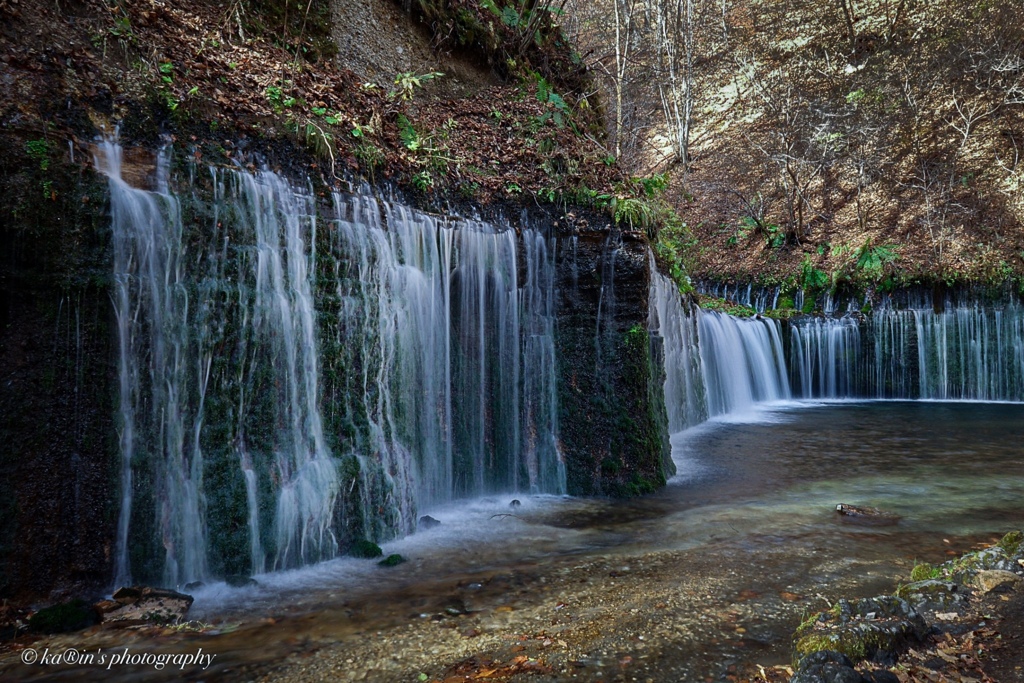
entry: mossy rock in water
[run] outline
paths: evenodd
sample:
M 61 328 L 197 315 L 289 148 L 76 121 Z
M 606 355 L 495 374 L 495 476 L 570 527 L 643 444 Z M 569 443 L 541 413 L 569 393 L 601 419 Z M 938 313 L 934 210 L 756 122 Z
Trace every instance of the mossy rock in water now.
M 384 559 L 378 562 L 379 565 L 385 567 L 394 567 L 406 562 L 407 561 L 404 557 L 399 554 L 391 554 Z
M 354 557 L 368 559 L 378 558 L 382 556 L 383 552 L 380 546 L 368 540 L 361 539 L 354 542 L 350 550 L 350 554 Z
M 925 621 L 905 600 L 892 596 L 883 596 L 850 603 L 841 599 L 830 611 L 817 614 L 800 625 L 795 635 L 795 657 L 798 662 L 811 653 L 828 650 L 841 653 L 855 662 L 868 659 L 888 665 L 894 663 L 898 654 L 911 645 L 922 641 L 930 630 Z
M 75 599 L 68 602 L 44 608 L 35 613 L 29 620 L 29 627 L 32 631 L 49 634 L 69 632 L 83 629 L 96 624 L 99 620 L 97 613 L 90 604 L 80 599 Z

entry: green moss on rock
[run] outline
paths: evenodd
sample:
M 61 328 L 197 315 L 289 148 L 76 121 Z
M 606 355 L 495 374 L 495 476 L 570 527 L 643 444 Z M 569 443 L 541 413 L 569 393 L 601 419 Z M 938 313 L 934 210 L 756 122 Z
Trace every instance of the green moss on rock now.
M 1008 557 L 1013 557 L 1019 552 L 1024 541 L 1024 532 L 1018 531 L 1013 531 L 1008 533 L 999 541 L 998 545 L 1005 552 Z
M 98 616 L 92 606 L 80 599 L 75 599 L 67 602 L 44 608 L 35 613 L 29 620 L 29 628 L 34 632 L 47 634 L 64 633 L 83 629 L 98 623 Z
M 404 563 L 408 560 L 399 554 L 390 554 L 384 559 L 378 562 L 378 565 L 385 567 L 394 567 Z
M 366 559 L 371 559 L 383 556 L 383 552 L 379 545 L 365 539 L 360 539 L 354 542 L 350 550 L 350 554 L 354 557 Z

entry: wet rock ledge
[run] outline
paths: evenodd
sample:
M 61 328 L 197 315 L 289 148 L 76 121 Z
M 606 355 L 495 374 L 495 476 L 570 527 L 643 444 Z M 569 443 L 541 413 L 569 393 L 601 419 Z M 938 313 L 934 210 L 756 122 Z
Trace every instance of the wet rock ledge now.
M 999 543 L 936 566 L 921 564 L 915 567 L 908 583 L 900 585 L 894 594 L 854 601 L 840 600 L 828 610 L 811 615 L 798 627 L 794 637 L 794 662 L 797 668 L 789 683 L 904 683 L 928 680 L 980 681 L 993 680 L 985 670 L 985 641 L 999 639 L 999 634 L 991 629 L 992 614 L 1000 612 L 1000 605 L 1018 604 L 1024 596 L 1024 532 L 1016 531 L 1006 534 Z M 1022 658 L 1024 653 L 1007 653 Z

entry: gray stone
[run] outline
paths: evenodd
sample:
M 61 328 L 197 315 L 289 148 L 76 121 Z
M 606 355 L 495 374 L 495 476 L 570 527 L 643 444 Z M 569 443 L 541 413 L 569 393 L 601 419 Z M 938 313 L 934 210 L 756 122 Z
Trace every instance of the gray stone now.
M 978 572 L 974 578 L 974 585 L 978 587 L 983 593 L 1000 592 L 1008 592 L 1016 589 L 1021 582 L 1022 578 L 1010 571 L 996 569 L 994 570 L 983 570 Z
M 863 683 L 863 678 L 853 667 L 852 662 L 844 654 L 834 651 L 824 650 L 810 654 L 802 659 L 790 683 Z

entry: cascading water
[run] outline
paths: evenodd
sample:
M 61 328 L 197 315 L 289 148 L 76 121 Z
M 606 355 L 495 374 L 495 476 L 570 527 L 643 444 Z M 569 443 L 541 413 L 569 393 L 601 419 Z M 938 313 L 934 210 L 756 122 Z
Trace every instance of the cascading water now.
M 943 400 L 1024 400 L 1024 310 L 1017 303 L 992 308 L 971 304 L 947 306 L 939 313 L 930 306 L 915 305 L 908 309 L 882 308 L 861 320 L 854 318 L 819 318 L 794 322 L 791 333 L 795 359 L 799 369 L 799 394 L 808 397 L 830 397 L 917 398 Z
M 715 311 L 698 310 L 697 317 L 704 380 L 708 398 L 708 412 L 711 417 L 747 410 L 758 402 L 785 400 L 790 398 L 790 390 L 785 371 L 785 358 L 781 336 L 781 327 L 777 320 L 761 317 L 739 318 Z
M 840 317 L 799 317 L 789 320 L 788 345 L 784 345 L 779 322 L 765 318 L 738 318 L 714 311 L 688 311 L 673 282 L 654 272 L 651 283 L 651 328 L 665 338 L 665 397 L 671 431 L 677 432 L 713 416 L 741 411 L 758 402 L 786 399 L 792 394 L 802 398 L 872 398 L 1024 401 L 1024 307 L 1014 301 L 993 307 L 947 300 L 940 311 L 934 310 L 931 301 L 910 301 L 906 308 L 896 308 L 889 299 L 869 314 L 850 314 Z M 704 286 L 711 295 L 732 294 L 747 303 L 763 302 L 778 294 L 777 290 L 752 291 L 750 287 Z M 828 310 L 838 310 L 840 302 L 830 296 L 825 299 Z M 858 305 L 852 300 L 845 302 L 847 311 Z
M 190 193 L 175 194 L 168 185 L 169 152 L 159 155 L 155 191 L 132 188 L 122 178 L 121 147 L 109 141 L 98 145 L 97 167 L 109 177 L 114 234 L 115 308 L 119 338 L 121 487 L 116 566 L 116 583 L 125 584 L 135 575 L 173 585 L 229 573 L 257 573 L 331 558 L 354 537 L 381 539 L 414 529 L 418 507 L 496 491 L 565 492 L 565 470 L 558 447 L 554 340 L 554 266 L 550 240 L 534 229 L 501 229 L 481 221 L 445 220 L 363 195 L 333 198 L 333 210 L 321 210 L 311 190 L 290 185 L 274 173 L 213 170 L 192 180 Z
M 861 374 L 860 329 L 857 321 L 852 318 L 833 319 L 813 318 L 793 325 L 790 359 L 795 375 L 795 385 L 799 394 L 806 397 L 839 398 L 853 395 L 857 379 Z
M 744 411 L 759 402 L 784 400 L 790 397 L 780 325 L 778 321 L 763 317 L 738 318 L 722 313 L 697 309 L 692 313 L 687 311 L 677 287 L 671 280 L 652 269 L 650 327 L 664 339 L 666 375 L 665 396 L 670 431 L 675 432 L 697 424 L 709 418 Z
M 663 339 L 665 374 L 664 392 L 670 433 L 674 433 L 695 425 L 707 419 L 707 398 L 701 372 L 701 357 L 697 339 L 696 316 L 687 311 L 677 285 L 655 269 L 652 258 L 651 267 L 650 312 L 649 328 L 658 332 Z

